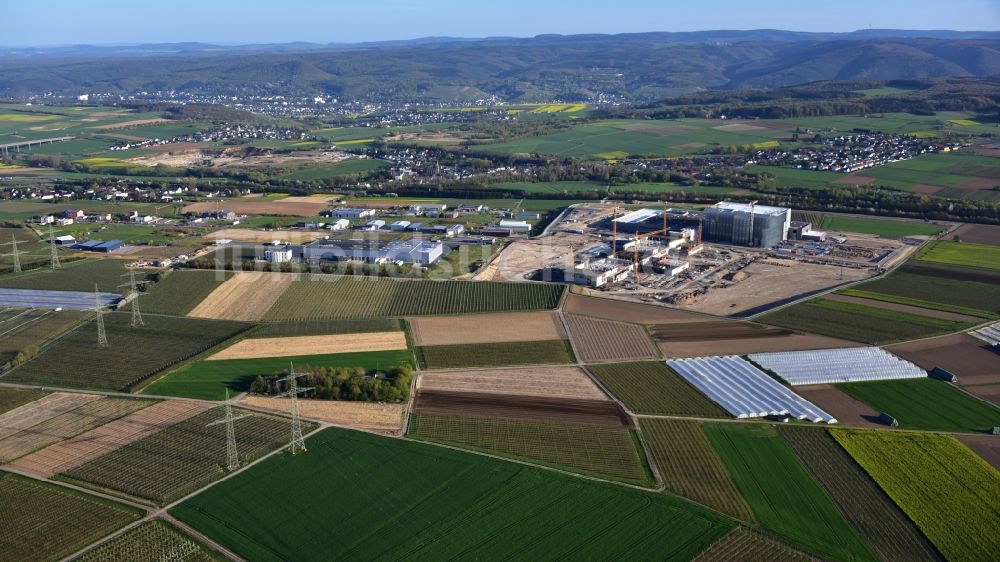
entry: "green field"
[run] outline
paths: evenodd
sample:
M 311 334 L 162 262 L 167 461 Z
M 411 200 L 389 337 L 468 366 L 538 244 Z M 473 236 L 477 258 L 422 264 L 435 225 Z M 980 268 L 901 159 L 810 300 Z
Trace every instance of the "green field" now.
M 602 385 L 626 404 L 631 411 L 638 414 L 694 416 L 705 417 L 729 417 L 721 408 L 685 381 L 671 369 L 660 361 L 651 362 L 632 362 L 590 365 L 586 368 L 599 379 Z
M 445 443 L 598 477 L 619 480 L 643 486 L 652 486 L 655 482 L 647 467 L 632 432 L 628 428 L 495 418 L 418 414 L 411 415 L 407 436 L 417 439 Z
M 933 264 L 930 268 L 922 264 L 918 266 L 907 265 L 885 277 L 877 279 L 839 291 L 843 294 L 964 314 L 990 319 L 1000 318 L 1000 275 L 976 275 L 966 279 L 964 273 L 954 266 L 940 266 Z
M 58 270 L 45 269 L 18 274 L 10 274 L 0 277 L 0 288 L 74 291 L 93 292 L 96 284 L 100 292 L 123 293 L 128 289 L 120 287 L 126 281 L 122 276 L 126 271 L 123 265 L 125 261 L 114 259 L 94 259 L 77 261 L 65 264 Z
M 917 257 L 916 261 L 982 268 L 994 270 L 1000 270 L 1000 246 L 946 241 L 934 241 L 924 248 Z
M 541 341 L 427 346 L 416 348 L 416 355 L 423 369 L 441 369 L 475 367 L 492 367 L 518 365 L 564 364 L 576 362 L 568 340 L 545 340 Z
M 232 337 L 252 326 L 241 322 L 149 315 L 144 318 L 144 327 L 130 328 L 130 313 L 109 313 L 104 316 L 109 347 L 98 348 L 96 322 L 89 321 L 48 347 L 37 357 L 3 375 L 0 381 L 114 391 L 127 390 L 152 375 L 202 352 Z
M 0 560 L 7 562 L 59 560 L 141 517 L 139 511 L 119 504 L 71 490 L 0 471 L 0 520 L 5 521 L 0 533 Z
M 993 559 L 1000 550 L 1000 505 L 1000 473 L 963 445 L 950 436 L 876 431 L 833 430 L 836 439 L 916 524 L 947 559 L 957 561 L 976 561 Z
M 709 439 L 719 454 L 740 491 L 750 505 L 757 520 L 767 529 L 793 542 L 809 552 L 836 560 L 875 560 L 872 554 L 839 512 L 825 491 L 813 479 L 799 461 L 790 446 L 769 425 L 711 424 L 703 427 Z
M 303 322 L 286 322 L 261 324 L 252 334 L 252 338 L 267 338 L 356 333 L 387 332 L 399 331 L 405 327 L 405 322 L 397 319 L 383 318 L 375 318 L 371 319 L 339 320 L 327 320 Z
M 913 429 L 964 432 L 984 432 L 995 426 L 1000 426 L 1000 409 L 969 395 L 948 383 L 928 378 L 841 384 L 838 388 L 854 398 L 867 404 L 877 411 L 888 413 L 897 419 L 900 427 Z
M 233 275 L 231 272 L 211 270 L 179 270 L 168 273 L 158 283 L 147 285 L 147 292 L 141 297 L 140 306 L 141 311 L 148 313 L 174 315 L 185 315 L 193 309 L 216 288 Z
M 901 237 L 919 235 L 935 235 L 945 229 L 941 226 L 912 221 L 906 221 L 887 219 L 874 219 L 833 215 L 823 215 L 820 224 L 814 226 L 817 230 L 869 234 L 887 237 Z
M 661 495 L 590 481 L 458 451 L 355 432 L 328 429 L 307 440 L 308 454 L 275 456 L 171 509 L 171 514 L 240 555 L 251 560 L 364 559 L 507 559 L 542 560 L 567 558 L 689 560 L 727 532 L 733 525 L 712 514 Z
M 488 186 L 492 189 L 503 190 L 519 190 L 527 193 L 562 194 L 587 193 L 609 191 L 614 194 L 629 193 L 668 193 L 679 192 L 724 195 L 737 190 L 735 188 L 710 186 L 689 186 L 667 183 L 638 183 L 622 185 L 611 185 L 587 182 L 559 181 L 556 182 L 516 183 L 502 183 Z
M 127 244 L 160 245 L 169 243 L 188 236 L 188 231 L 149 225 L 131 224 L 109 224 L 103 225 L 87 223 L 75 223 L 65 227 L 54 228 L 53 232 L 57 236 L 70 235 L 80 240 L 121 240 Z
M 907 517 L 836 441 L 824 428 L 796 426 L 779 427 L 779 432 L 793 449 L 812 476 L 822 485 L 846 519 L 857 531 L 880 560 L 903 562 L 921 560 L 930 562 L 940 559 L 934 548 Z
M 116 491 L 128 497 L 139 498 L 162 504 L 179 498 L 225 475 L 226 455 L 225 424 L 206 425 L 223 417 L 223 407 L 216 407 L 124 446 L 61 474 L 62 478 Z M 245 464 L 287 444 L 289 439 L 290 423 L 287 419 L 253 412 L 250 417 L 233 422 L 241 465 Z M 315 428 L 315 424 L 303 422 L 303 431 L 308 432 Z M 236 408 L 235 414 L 250 413 Z
M 721 459 L 703 432 L 699 423 L 691 420 L 645 418 L 641 420 L 642 436 L 649 448 L 661 477 L 668 491 L 717 510 L 743 521 L 752 522 L 754 518 L 746 502 L 740 494 Z
M 152 560 L 163 560 L 180 555 L 185 562 L 211 562 L 220 559 L 220 556 L 180 531 L 174 526 L 160 519 L 154 519 L 143 523 L 116 537 L 86 552 L 74 560 L 74 562 L 102 562 L 131 560 L 138 552 Z
M 553 309 L 557 306 L 564 287 L 556 284 L 449 281 L 429 281 L 382 278 L 304 275 L 287 289 L 265 316 L 265 321 L 313 320 L 331 318 L 391 317 L 413 315 L 448 314 Z
M 279 179 L 290 180 L 299 180 L 303 181 L 318 180 L 326 178 L 341 177 L 360 175 L 388 166 L 387 162 L 377 159 L 353 159 L 329 165 L 310 167 L 282 175 Z
M 227 388 L 232 393 L 245 392 L 257 375 L 269 375 L 286 371 L 292 362 L 299 368 L 310 366 L 342 367 L 347 368 L 361 367 L 367 371 L 382 370 L 404 365 L 413 365 L 413 356 L 408 350 L 391 351 L 251 359 L 221 360 L 199 360 L 185 365 L 144 387 L 141 392 L 145 394 L 212 400 L 224 400 Z
M 48 266 L 50 258 L 49 245 L 43 241 L 35 232 L 27 228 L 10 228 L 0 227 L 0 244 L 6 244 L 0 247 L 0 274 L 13 273 L 13 256 L 9 255 L 12 251 L 12 242 L 16 240 L 19 253 L 19 260 L 23 271 Z
M 82 209 L 86 214 L 109 213 L 116 215 L 126 214 L 136 211 L 140 213 L 168 217 L 174 216 L 174 207 L 165 207 L 152 203 L 121 201 L 97 201 L 85 199 L 77 199 L 70 201 L 50 202 L 23 200 L 4 200 L 0 206 L 0 220 L 15 221 L 27 221 L 42 215 L 54 215 L 68 209 Z M 47 233 L 47 229 L 42 231 Z

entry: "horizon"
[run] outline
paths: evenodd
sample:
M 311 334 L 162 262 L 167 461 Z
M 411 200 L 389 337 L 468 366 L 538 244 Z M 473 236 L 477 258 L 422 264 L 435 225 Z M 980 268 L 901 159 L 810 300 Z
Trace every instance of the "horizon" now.
M 156 30 L 146 28 L 150 14 L 135 11 L 130 4 L 119 0 L 98 0 L 81 4 L 50 0 L 7 6 L 8 20 L 20 22 L 16 28 L 6 30 L 2 45 L 7 48 L 49 48 L 81 45 L 96 46 L 127 46 L 147 44 L 200 43 L 223 46 L 301 43 L 334 44 L 419 40 L 429 38 L 475 39 L 492 38 L 530 38 L 542 35 L 563 35 L 775 30 L 814 33 L 847 33 L 872 29 L 923 31 L 988 32 L 1000 30 L 1000 5 L 987 0 L 965 1 L 963 10 L 927 0 L 870 3 L 854 0 L 802 10 L 799 4 L 786 0 L 770 1 L 766 8 L 746 5 L 735 0 L 713 0 L 697 11 L 680 11 L 671 6 L 645 0 L 626 0 L 616 7 L 617 12 L 627 14 L 642 10 L 643 18 L 617 18 L 610 24 L 606 10 L 594 0 L 574 2 L 572 18 L 565 18 L 565 7 L 512 0 L 502 14 L 473 9 L 452 0 L 431 0 L 418 6 L 398 0 L 382 0 L 360 5 L 317 5 L 307 0 L 287 0 L 280 10 L 270 10 L 226 0 L 206 5 L 189 0 L 178 0 L 170 13 L 157 14 Z

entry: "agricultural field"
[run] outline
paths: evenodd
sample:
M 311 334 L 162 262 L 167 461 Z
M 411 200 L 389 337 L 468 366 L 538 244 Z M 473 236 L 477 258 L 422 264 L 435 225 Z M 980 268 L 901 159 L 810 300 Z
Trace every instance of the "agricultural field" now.
M 416 348 L 416 355 L 423 369 L 448 369 L 478 367 L 495 367 L 525 365 L 566 364 L 576 362 L 568 340 L 545 340 L 539 341 L 427 346 Z
M 716 317 L 688 312 L 662 306 L 643 304 L 606 298 L 583 296 L 571 292 L 567 295 L 563 308 L 564 313 L 583 316 L 587 316 L 609 320 L 639 324 L 663 324 L 709 322 L 718 321 Z
M 172 525 L 160 519 L 154 519 L 143 523 L 128 531 L 88 551 L 73 560 L 76 562 L 103 562 L 119 560 L 134 560 L 138 553 L 153 560 L 180 559 L 186 562 L 214 562 L 219 556 Z
M 344 559 L 453 558 L 573 558 L 583 552 L 596 559 L 655 557 L 662 560 L 689 560 L 733 527 L 718 516 L 664 496 L 585 480 L 463 452 L 355 432 L 327 429 L 306 441 L 311 454 L 275 456 L 173 508 L 170 513 L 246 559 L 259 560 L 328 558 L 333 551 Z
M 661 361 L 652 362 L 622 362 L 587 366 L 588 370 L 595 375 L 602 385 L 624 402 L 631 411 L 640 415 L 668 415 L 729 418 L 725 411 L 688 383 Z
M 759 352 L 770 352 L 847 347 L 857 345 L 856 343 L 830 337 L 800 333 L 791 330 L 762 325 L 757 323 L 728 320 L 716 320 L 686 323 L 656 324 L 648 326 L 649 332 L 665 356 L 673 358 L 678 357 L 698 357 L 715 354 L 722 348 L 727 354 L 738 355 Z
M 959 270 L 937 266 L 913 265 L 908 264 L 886 277 L 877 279 L 842 290 L 840 294 L 968 315 L 989 319 L 1000 319 L 1000 302 L 1000 275 L 990 274 L 967 274 Z
M 188 270 L 178 270 L 165 275 L 159 282 L 149 285 L 146 294 L 141 298 L 140 307 L 143 312 L 156 314 L 179 315 L 186 315 L 222 284 L 233 276 L 232 272 L 218 271 Z
M 206 426 L 223 417 L 222 407 L 217 407 L 117 449 L 62 474 L 64 478 L 116 491 L 130 497 L 139 498 L 162 504 L 183 496 L 225 475 L 226 449 L 225 424 Z M 288 443 L 290 422 L 286 419 L 255 413 L 251 417 L 242 419 L 234 423 L 241 464 L 252 461 Z M 313 423 L 303 422 L 303 432 L 307 433 L 316 427 Z M 249 413 L 244 410 L 236 409 L 237 413 Z
M 883 344 L 916 339 L 960 331 L 969 328 L 975 324 L 924 316 L 858 304 L 841 302 L 821 298 L 808 301 L 759 316 L 756 320 L 766 324 L 869 344 Z
M 76 311 L 61 311 L 57 312 L 48 310 L 34 309 L 32 310 L 16 311 L 3 315 L 4 319 L 0 320 L 0 366 L 16 358 L 17 354 L 37 349 L 45 342 L 68 330 L 86 317 L 88 313 Z
M 739 527 L 735 529 L 712 545 L 697 557 L 693 562 L 759 562 L 765 560 L 769 562 L 806 562 L 810 558 L 785 545 Z
M 479 315 L 415 317 L 409 320 L 415 345 L 422 346 L 556 340 L 566 339 L 565 331 L 556 313 L 548 312 L 528 312 Z
M 771 426 L 758 424 L 710 424 L 702 427 L 758 521 L 765 528 L 800 546 L 808 552 L 839 560 L 875 560 L 873 555 L 851 526 L 845 520 L 822 487 L 816 483 L 799 461 L 791 447 L 781 438 Z
M 27 402 L 0 414 L 0 440 L 65 413 L 72 411 L 89 402 L 97 400 L 102 397 L 99 395 L 57 392 L 52 393 L 45 393 L 37 399 Z
M 890 346 L 887 350 L 929 371 L 939 366 L 957 376 L 961 385 L 974 385 L 1000 383 L 1000 357 L 984 343 L 966 334 L 955 334 L 942 337 Z
M 669 183 L 638 183 L 610 186 L 596 183 L 569 181 L 557 181 L 555 182 L 516 183 L 501 183 L 490 186 L 491 189 L 501 190 L 522 191 L 529 193 L 559 194 L 564 195 L 583 193 L 593 193 L 609 191 L 616 194 L 629 193 L 669 193 L 680 192 L 722 196 L 735 192 L 736 188 L 716 186 L 692 186 Z
M 0 561 L 7 562 L 59 560 L 138 519 L 141 515 L 139 511 L 102 499 L 64 488 L 11 474 L 0 472 L 0 517 L 5 523 L 0 530 Z
M 754 518 L 747 504 L 736 487 L 721 459 L 703 432 L 698 422 L 685 420 L 646 418 L 641 421 L 642 435 L 649 448 L 661 477 L 668 491 L 717 510 L 743 521 L 752 522 Z
M 188 316 L 226 320 L 259 321 L 267 312 L 293 284 L 299 276 L 294 274 L 255 272 L 238 272 L 216 287 L 198 304 L 188 312 Z
M 565 319 L 575 348 L 581 359 L 586 362 L 604 362 L 625 360 L 654 359 L 659 358 L 659 351 L 650 338 L 645 328 L 641 326 L 573 315 L 566 315 Z
M 271 338 L 254 338 L 242 340 L 205 358 L 209 361 L 269 358 L 278 357 L 293 357 L 309 355 L 390 351 L 407 349 L 407 340 L 403 331 L 383 332 L 297 336 Z
M 214 212 L 220 206 L 225 209 L 239 214 L 279 216 L 316 217 L 324 210 L 328 208 L 333 197 L 327 196 L 306 196 L 302 197 L 290 196 L 249 196 L 236 199 L 190 203 L 182 209 L 182 213 L 191 213 Z
M 421 372 L 417 388 L 432 391 L 501 394 L 572 399 L 607 400 L 606 396 L 580 368 L 574 366 L 504 369 L 479 369 L 460 372 Z
M 96 284 L 100 292 L 122 293 L 128 289 L 119 286 L 125 281 L 122 275 L 126 272 L 123 260 L 113 259 L 89 259 L 64 264 L 62 268 L 54 271 L 47 269 L 0 277 L 0 288 L 74 291 L 93 292 Z
M 979 244 L 987 244 L 996 246 L 1000 246 L 1000 226 L 979 224 L 964 224 L 953 232 L 953 236 L 957 236 L 964 242 Z
M 0 387 L 0 415 L 24 405 L 42 398 L 49 394 L 44 391 L 29 389 Z
M 519 311 L 552 309 L 557 306 L 564 289 L 562 285 L 534 283 L 491 283 L 464 281 L 430 281 L 381 278 L 304 275 L 288 287 L 263 318 L 268 321 L 312 320 L 330 318 L 390 317 L 399 316 Z
M 832 384 L 819 385 L 797 386 L 795 390 L 797 394 L 824 410 L 836 419 L 838 423 L 848 427 L 879 428 L 886 429 L 888 425 L 879 419 L 879 412 L 868 405 L 858 401 L 841 391 Z
M 836 387 L 859 401 L 869 405 L 876 411 L 890 413 L 898 422 L 900 427 L 923 430 L 980 433 L 1000 424 L 1000 409 L 971 396 L 947 383 L 929 378 L 841 384 Z
M 810 473 L 827 492 L 842 514 L 857 531 L 880 560 L 906 562 L 919 560 L 932 561 L 940 559 L 937 552 L 910 520 L 834 439 L 826 430 L 807 427 L 779 427 L 779 433 L 792 448 Z
M 299 367 L 317 366 L 353 368 L 358 367 L 371 371 L 406 365 L 413 366 L 413 355 L 408 351 L 390 351 L 386 352 L 352 353 L 252 359 L 219 360 L 215 361 L 198 360 L 182 366 L 151 382 L 140 390 L 145 394 L 209 400 L 224 400 L 227 389 L 233 393 L 245 392 L 257 375 L 269 375 L 286 371 L 292 362 Z
M 320 335 L 383 332 L 394 332 L 405 328 L 405 323 L 397 319 L 381 318 L 373 319 L 339 320 L 329 320 L 302 322 L 267 323 L 258 326 L 252 333 L 253 338 L 275 338 Z
M 377 403 L 343 400 L 298 400 L 298 406 L 300 413 L 304 418 L 326 422 L 343 427 L 394 434 L 399 434 L 403 428 L 407 405 L 403 403 Z M 248 395 L 240 400 L 240 404 L 257 409 L 263 409 L 283 414 L 289 413 L 289 399 L 255 395 Z
M 877 235 L 884 237 L 931 236 L 940 233 L 945 227 L 923 222 L 873 218 L 867 218 L 852 216 L 822 214 L 819 223 L 813 225 L 816 230 Z
M 350 176 L 363 175 L 387 166 L 387 162 L 376 159 L 352 159 L 331 165 L 311 166 L 282 175 L 279 179 L 290 180 L 309 181 Z
M 418 412 L 411 415 L 407 434 L 412 438 L 444 443 L 576 472 L 648 486 L 655 483 L 647 468 L 636 438 L 629 429 L 622 427 L 571 424 L 565 423 L 472 416 L 438 416 Z
M 1000 494 L 1000 473 L 952 437 L 929 434 L 876 432 L 855 430 L 834 430 L 832 435 L 899 506 L 948 560 L 984 560 L 992 558 L 1000 549 L 1000 536 L 995 531 L 1000 525 L 1000 510 L 997 505 Z
M 0 255 L 0 275 L 13 272 L 13 256 L 8 254 L 11 250 L 11 243 L 16 239 L 18 252 L 25 252 L 20 255 L 20 263 L 23 270 L 27 270 L 48 265 L 50 260 L 49 245 L 40 239 L 35 232 L 27 228 L 16 228 L 0 227 L 0 244 L 6 244 L 1 251 L 4 255 Z
M 97 347 L 97 331 L 95 321 L 88 322 L 55 342 L 37 357 L 1 376 L 0 381 L 116 391 L 130 388 L 156 373 L 205 351 L 249 328 L 248 323 L 150 315 L 144 317 L 144 327 L 130 328 L 130 313 L 107 313 L 104 317 L 109 348 Z
M 932 241 L 915 257 L 915 261 L 980 268 L 995 270 L 1000 270 L 1000 247 L 994 245 L 947 241 Z
M 69 410 L 17 431 L 12 431 L 0 441 L 0 463 L 6 463 L 35 451 L 76 436 L 150 406 L 154 401 L 107 397 L 88 401 L 76 408 Z

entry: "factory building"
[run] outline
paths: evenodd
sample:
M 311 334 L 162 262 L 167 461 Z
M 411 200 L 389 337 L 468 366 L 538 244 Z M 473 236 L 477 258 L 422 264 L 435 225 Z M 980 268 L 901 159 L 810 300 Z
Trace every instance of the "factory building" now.
M 303 247 L 303 259 L 310 263 L 341 261 L 358 261 L 374 264 L 397 262 L 424 265 L 431 265 L 444 255 L 444 247 L 440 242 L 412 239 L 396 241 L 376 240 L 318 240 Z
M 352 219 L 360 219 L 375 216 L 376 212 L 374 209 L 360 208 L 337 208 L 327 213 L 329 217 Z
M 604 226 L 608 230 L 614 229 L 623 234 L 643 234 L 663 230 L 663 217 L 664 211 L 655 209 L 641 209 L 623 215 L 614 219 L 608 219 Z M 674 209 L 666 209 L 669 228 L 674 231 L 685 229 L 696 229 L 698 224 L 698 216 L 689 211 Z
M 276 246 L 269 247 L 265 250 L 264 255 L 265 260 L 270 263 L 284 263 L 292 261 L 293 255 L 292 249 L 287 245 L 274 245 Z
M 756 247 L 771 247 L 787 239 L 791 221 L 791 209 L 787 208 L 728 202 L 721 202 L 703 212 L 703 237 L 705 241 Z

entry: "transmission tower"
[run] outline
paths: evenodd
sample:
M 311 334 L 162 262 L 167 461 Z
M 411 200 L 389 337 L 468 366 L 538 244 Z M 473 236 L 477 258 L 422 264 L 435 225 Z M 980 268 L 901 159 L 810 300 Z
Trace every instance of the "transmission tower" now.
M 57 244 L 56 240 L 51 223 L 49 223 L 49 234 L 51 257 L 51 267 L 53 270 L 62 268 L 61 266 L 58 254 Z
M 11 242 L 2 244 L 5 246 L 11 246 L 11 252 L 3 255 L 13 257 L 13 270 L 16 274 L 22 271 L 20 260 L 20 254 L 26 253 L 26 252 L 18 250 L 17 246 L 18 242 L 14 234 L 12 234 Z
M 105 348 L 109 346 L 105 330 L 104 319 L 103 317 L 104 313 L 97 284 L 95 282 L 95 303 L 96 319 L 98 334 L 98 339 L 97 343 L 98 347 Z
M 143 293 L 140 293 L 138 289 L 138 284 L 135 278 L 135 270 L 133 269 L 123 275 L 123 276 L 128 276 L 130 282 L 120 285 L 122 287 L 129 287 L 132 296 L 131 303 L 131 311 L 132 315 L 130 324 L 132 328 L 144 326 L 144 324 L 139 307 L 139 300 Z
M 290 451 L 293 455 L 300 451 L 305 452 L 306 450 L 297 400 L 299 394 L 313 389 L 313 387 L 298 388 L 297 378 L 307 375 L 307 373 L 298 373 L 294 372 L 294 366 L 290 364 L 289 376 L 279 379 L 279 382 L 288 381 L 289 387 L 287 391 L 280 394 L 280 396 L 286 396 L 290 398 L 290 407 L 292 420 L 291 429 L 291 434 Z
M 249 413 L 235 416 L 233 414 L 228 388 L 226 391 L 226 400 L 224 405 L 225 411 L 224 418 L 210 423 L 205 426 L 208 427 L 224 423 L 226 426 L 227 450 L 227 470 L 233 472 L 239 468 L 239 462 L 236 444 L 234 422 L 237 420 L 253 416 Z

